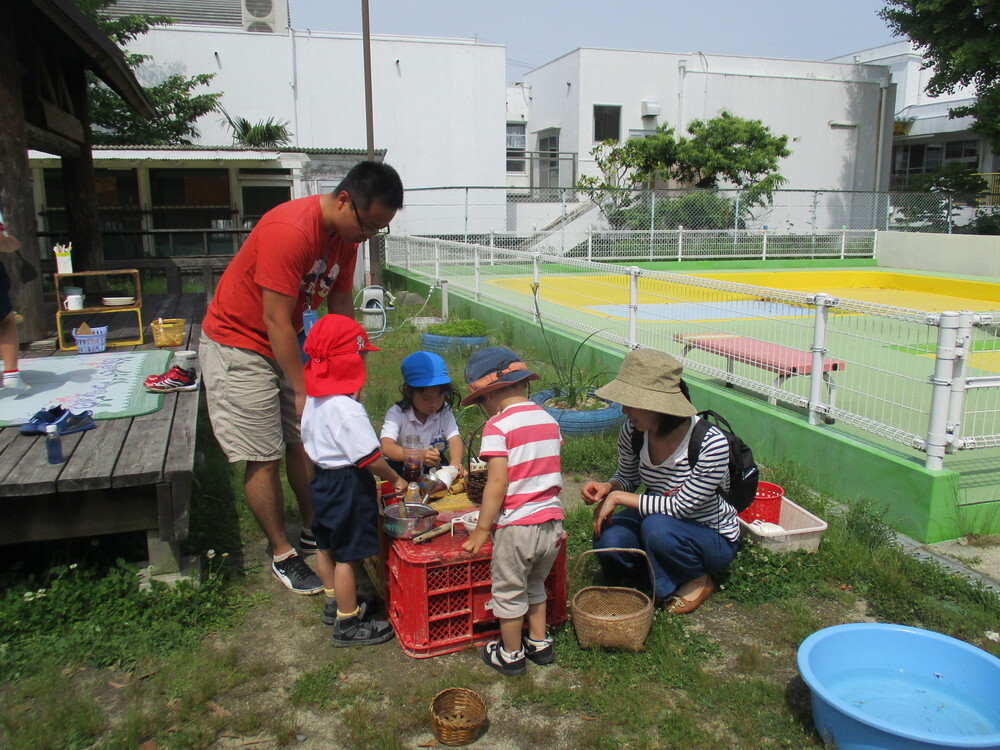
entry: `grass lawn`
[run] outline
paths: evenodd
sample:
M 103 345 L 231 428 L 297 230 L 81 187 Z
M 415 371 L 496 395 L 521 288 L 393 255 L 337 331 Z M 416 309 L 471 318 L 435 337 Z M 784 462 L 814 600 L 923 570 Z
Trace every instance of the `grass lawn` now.
M 580 650 L 570 623 L 556 631 L 556 664 L 530 668 L 526 677 L 504 678 L 484 666 L 473 650 L 426 659 L 410 659 L 392 642 L 370 649 L 333 650 L 320 619 L 321 597 L 297 597 L 282 589 L 269 573 L 265 544 L 242 499 L 241 470 L 224 462 L 203 419 L 198 438 L 200 456 L 187 551 L 202 556 L 202 581 L 140 591 L 135 564 L 144 553 L 144 538 L 130 535 L 0 548 L 0 747 L 15 749 L 122 748 L 412 748 L 433 743 L 427 707 L 435 693 L 453 685 L 477 690 L 487 702 L 490 726 L 473 748 L 799 748 L 823 746 L 812 727 L 807 689 L 795 669 L 795 650 L 806 636 L 825 625 L 872 620 L 909 624 L 949 634 L 1000 655 L 1000 647 L 985 636 L 1000 623 L 1000 602 L 991 594 L 899 551 L 873 508 L 819 495 L 797 481 L 790 467 L 764 467 L 763 478 L 783 486 L 788 496 L 830 523 L 819 552 L 780 555 L 746 544 L 709 601 L 691 616 L 657 613 L 644 652 L 632 653 Z M 405 320 L 421 311 L 401 308 L 391 314 L 394 329 L 375 342 L 383 351 L 371 354 L 364 402 L 376 426 L 399 394 L 399 360 L 419 347 L 418 334 Z M 614 438 L 567 438 L 563 456 L 568 501 L 584 479 L 608 477 L 615 462 Z M 568 516 L 569 569 L 590 543 L 590 511 L 577 505 Z M 570 583 L 570 593 L 597 580 L 596 565 L 584 564 Z M 463 434 L 469 434 L 483 419 L 475 409 L 459 412 Z M 453 379 L 461 385 L 464 356 L 446 357 Z M 526 352 L 526 360 L 548 377 L 540 352 Z M 499 343 L 518 347 L 509 331 L 501 330 Z

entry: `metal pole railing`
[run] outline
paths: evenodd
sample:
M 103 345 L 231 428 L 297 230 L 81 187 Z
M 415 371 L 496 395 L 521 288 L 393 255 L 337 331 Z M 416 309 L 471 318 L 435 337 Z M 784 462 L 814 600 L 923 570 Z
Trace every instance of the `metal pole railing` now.
M 808 409 L 808 422 L 812 425 L 819 425 L 821 413 L 818 407 L 822 402 L 822 391 L 824 380 L 824 359 L 827 352 L 826 340 L 829 306 L 836 304 L 836 299 L 824 293 L 815 295 L 815 303 L 816 307 L 814 321 L 813 342 L 811 347 L 812 357 L 812 368 L 810 376 L 810 393 Z
M 927 434 L 924 450 L 926 454 L 925 467 L 929 470 L 940 470 L 943 466 L 943 460 L 948 442 L 947 427 L 949 412 L 949 402 L 954 374 L 960 314 L 954 311 L 946 311 L 935 317 L 938 328 L 938 336 L 934 371 L 930 380 L 932 387 Z M 933 324 L 935 316 L 929 316 L 929 323 Z
M 634 349 L 638 347 L 637 333 L 638 291 L 638 278 L 642 271 L 637 267 L 633 266 L 628 268 L 629 278 L 629 303 L 628 316 L 629 326 L 628 341 L 630 349 Z

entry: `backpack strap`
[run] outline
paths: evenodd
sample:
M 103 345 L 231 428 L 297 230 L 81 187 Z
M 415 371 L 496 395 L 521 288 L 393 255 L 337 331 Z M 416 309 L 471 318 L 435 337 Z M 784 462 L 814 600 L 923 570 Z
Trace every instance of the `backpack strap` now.
M 707 412 L 699 412 L 697 416 L 701 417 L 694 425 L 689 441 L 688 450 L 688 459 L 689 467 L 692 469 L 696 466 L 702 445 L 708 430 L 711 425 L 702 415 L 709 413 Z

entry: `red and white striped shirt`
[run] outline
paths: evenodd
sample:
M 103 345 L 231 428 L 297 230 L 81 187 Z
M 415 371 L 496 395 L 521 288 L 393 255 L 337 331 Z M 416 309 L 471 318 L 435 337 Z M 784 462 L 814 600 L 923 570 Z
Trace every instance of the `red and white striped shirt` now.
M 507 457 L 508 490 L 496 522 L 497 526 L 538 524 L 550 520 L 562 520 L 564 516 L 558 495 L 562 487 L 560 449 L 562 442 L 558 424 L 543 408 L 529 400 L 510 405 L 489 419 L 484 427 L 481 443 L 480 458 Z

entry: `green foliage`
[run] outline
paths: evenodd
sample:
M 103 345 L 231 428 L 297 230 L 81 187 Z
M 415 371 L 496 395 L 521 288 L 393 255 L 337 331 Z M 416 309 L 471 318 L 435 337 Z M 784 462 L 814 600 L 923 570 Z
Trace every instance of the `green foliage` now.
M 822 582 L 821 571 L 814 555 L 801 551 L 786 553 L 774 552 L 756 544 L 748 543 L 742 546 L 736 558 L 720 578 L 720 591 L 725 592 L 726 596 L 747 605 L 757 605 L 767 602 L 782 601 L 794 596 L 807 594 Z
M 427 332 L 433 335 L 447 336 L 452 337 L 484 337 L 488 335 L 488 330 L 486 324 L 479 320 L 475 319 L 463 319 L 461 320 L 451 320 L 441 323 L 431 325 L 427 328 Z
M 978 100 L 972 106 L 952 109 L 951 117 L 972 115 L 976 120 L 973 129 L 989 141 L 995 149 L 1000 147 L 1000 38 L 997 31 L 1000 15 L 996 3 L 961 0 L 887 0 L 887 5 L 880 13 L 893 31 L 908 37 L 921 47 L 921 51 L 934 72 L 927 85 L 927 93 L 933 96 L 953 92 L 959 86 L 974 86 Z
M 88 103 L 94 143 L 108 145 L 158 145 L 187 144 L 199 134 L 194 124 L 200 117 L 216 109 L 221 93 L 194 93 L 195 89 L 210 84 L 215 74 L 198 74 L 190 78 L 175 73 L 158 84 L 143 87 L 157 114 L 156 118 L 146 118 L 133 111 L 118 95 L 95 77 L 90 75 Z M 78 8 L 89 17 L 117 44 L 124 49 L 127 44 L 153 27 L 173 23 L 169 17 L 141 14 L 112 18 L 102 15 L 102 11 L 115 4 L 117 0 L 73 0 Z M 145 55 L 124 52 L 126 63 L 134 70 L 150 58 Z
M 653 186 L 656 182 L 674 180 L 693 187 L 715 189 L 724 181 L 744 191 L 744 208 L 771 203 L 773 191 L 787 181 L 778 171 L 779 160 L 792 154 L 788 147 L 788 135 L 775 135 L 760 120 L 747 120 L 725 111 L 709 121 L 693 120 L 688 125 L 689 137 L 677 137 L 666 123 L 645 139 L 630 139 L 623 144 L 608 140 L 591 150 L 601 177 L 587 176 L 578 180 L 578 187 L 600 206 L 606 217 L 614 224 L 614 216 L 619 218 L 638 200 L 632 191 L 644 185 Z
M 736 207 L 733 200 L 725 198 L 710 190 L 699 190 L 685 193 L 679 197 L 656 201 L 654 213 L 651 217 L 648 203 L 636 203 L 627 210 L 609 219 L 614 225 L 629 229 L 649 229 L 652 217 L 655 229 L 676 229 L 679 225 L 691 230 L 710 229 L 732 229 L 736 220 Z M 741 227 L 746 224 L 741 218 L 738 223 Z
M 604 402 L 592 403 L 592 392 L 606 381 L 607 369 L 596 370 L 586 364 L 582 363 L 580 358 L 587 343 L 599 331 L 594 331 L 579 342 L 569 354 L 550 335 L 545 327 L 538 303 L 539 284 L 532 284 L 533 302 L 536 317 L 541 332 L 548 364 L 553 368 L 554 376 L 550 379 L 542 382 L 541 389 L 551 389 L 558 400 L 559 407 L 564 409 L 603 408 Z
M 253 123 L 243 117 L 231 117 L 225 109 L 220 107 L 224 115 L 223 122 L 228 125 L 233 136 L 234 145 L 239 145 L 249 148 L 276 149 L 291 142 L 292 135 L 288 129 L 288 121 L 278 120 L 273 117 Z

